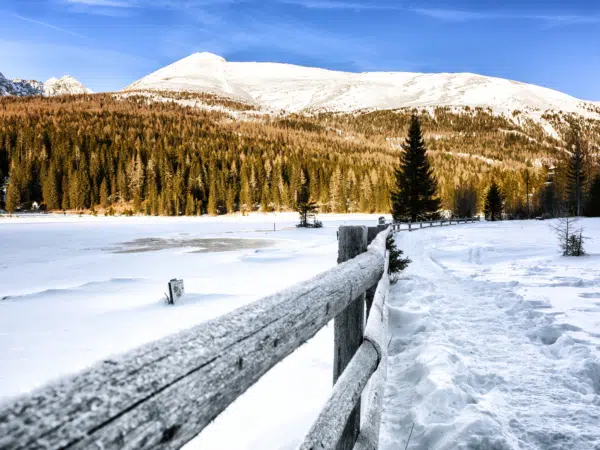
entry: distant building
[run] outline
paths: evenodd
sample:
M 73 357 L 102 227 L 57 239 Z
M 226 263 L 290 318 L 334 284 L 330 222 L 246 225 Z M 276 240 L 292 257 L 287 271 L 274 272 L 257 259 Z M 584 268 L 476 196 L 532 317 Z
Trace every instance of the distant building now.
M 39 210 L 39 206 L 38 202 L 34 201 L 31 206 L 31 210 Z

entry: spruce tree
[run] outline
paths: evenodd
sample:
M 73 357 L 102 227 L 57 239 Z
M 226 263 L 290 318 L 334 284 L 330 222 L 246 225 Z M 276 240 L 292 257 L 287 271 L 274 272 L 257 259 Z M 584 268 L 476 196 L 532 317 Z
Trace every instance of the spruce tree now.
M 309 185 L 306 181 L 300 188 L 297 194 L 296 204 L 300 219 L 299 227 L 305 228 L 313 226 L 317 223 L 315 219 L 316 213 L 318 211 L 318 207 L 316 203 L 310 199 Z M 312 219 L 313 220 L 312 224 L 308 221 Z
M 570 210 L 576 216 L 580 216 L 583 211 L 583 195 L 584 185 L 586 180 L 584 167 L 585 161 L 581 138 L 578 130 L 574 128 L 571 133 L 569 144 L 569 149 L 571 156 L 568 163 L 567 178 L 567 192 Z
M 408 135 L 402 147 L 404 151 L 400 159 L 400 165 L 395 171 L 395 190 L 391 193 L 392 209 L 392 214 L 395 221 L 404 221 L 409 220 L 413 221 L 430 219 L 436 216 L 441 206 L 441 202 L 437 195 L 437 181 L 430 166 L 426 153 L 427 150 L 422 136 L 419 118 L 413 114 Z
M 43 198 L 49 210 L 55 210 L 60 209 L 60 205 L 56 172 L 53 166 L 50 166 L 42 187 L 43 191 Z
M 20 193 L 16 177 L 13 176 L 10 180 L 8 185 L 6 197 L 6 210 L 11 214 L 19 207 L 21 200 Z
M 392 282 L 396 282 L 400 272 L 404 270 L 412 261 L 410 259 L 402 257 L 403 251 L 397 248 L 394 237 L 391 232 L 386 239 L 386 248 L 389 252 L 389 257 L 388 274 L 390 275 Z
M 503 207 L 504 199 L 499 187 L 495 182 L 492 182 L 487 194 L 486 197 L 484 210 L 486 219 L 490 221 L 501 220 L 503 211 Z

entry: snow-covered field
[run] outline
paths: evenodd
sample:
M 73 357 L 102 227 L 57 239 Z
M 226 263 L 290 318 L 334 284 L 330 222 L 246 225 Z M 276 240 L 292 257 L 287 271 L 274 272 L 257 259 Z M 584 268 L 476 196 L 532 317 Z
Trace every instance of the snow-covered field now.
M 413 262 L 393 289 L 390 307 L 390 359 L 381 438 L 382 450 L 403 449 L 414 422 L 409 449 L 502 449 L 597 450 L 600 442 L 600 220 L 585 220 L 589 257 L 561 258 L 549 221 L 482 223 L 399 233 L 396 239 Z M 96 361 L 214 317 L 335 266 L 337 253 L 336 231 L 339 224 L 375 224 L 377 216 L 323 216 L 325 228 L 318 230 L 296 230 L 294 215 L 209 218 L 108 218 L 47 216 L 0 220 L 0 401 L 28 391 L 55 378 L 85 368 Z M 188 445 L 188 449 L 293 449 L 299 444 L 330 392 L 333 338 L 330 325 L 264 377 Z M 184 278 L 187 294 L 179 304 L 167 307 L 163 300 L 169 278 Z M 206 252 L 229 244 L 229 252 Z
M 296 213 L 245 217 L 197 218 L 122 218 L 51 216 L 12 218 L 0 217 L 0 400 L 28 391 L 58 377 L 80 370 L 109 355 L 119 353 L 207 320 L 336 266 L 337 250 L 336 231 L 340 224 L 376 224 L 378 216 L 361 215 L 347 216 L 321 215 L 325 228 L 316 230 L 295 229 Z M 333 330 L 327 326 L 310 342 L 271 371 L 205 430 L 189 447 L 207 449 L 247 449 L 294 448 L 309 428 L 332 388 Z M 178 305 L 168 306 L 164 301 L 168 279 L 183 277 L 187 294 Z M 197 252 L 203 248 L 216 249 L 221 239 L 250 239 L 249 248 L 217 253 Z M 265 239 L 267 247 L 255 243 Z
M 485 223 L 399 234 L 397 240 L 413 261 L 393 291 L 390 313 L 390 328 L 392 335 L 381 447 L 385 450 L 403 449 L 414 423 L 409 449 L 436 450 L 449 449 L 515 449 L 592 450 L 600 447 L 600 221 L 588 219 L 582 222 L 593 241 L 587 243 L 588 257 L 568 258 L 559 255 L 556 239 L 548 221 Z

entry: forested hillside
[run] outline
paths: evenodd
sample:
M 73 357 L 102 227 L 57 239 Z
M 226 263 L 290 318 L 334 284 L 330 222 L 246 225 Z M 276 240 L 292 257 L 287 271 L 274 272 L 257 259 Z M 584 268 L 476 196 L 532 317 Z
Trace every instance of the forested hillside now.
M 126 96 L 105 94 L 50 98 L 4 98 L 0 100 L 0 179 L 10 176 L 6 203 L 43 202 L 50 210 L 103 208 L 164 215 L 290 210 L 294 208 L 297 194 L 303 183 L 308 183 L 311 197 L 319 204 L 322 212 L 390 212 L 389 193 L 402 142 L 413 110 L 365 112 L 361 114 L 265 115 L 237 103 L 227 112 L 227 102 L 212 98 L 202 99 L 224 111 L 188 107 L 169 101 L 149 101 L 148 97 L 133 93 Z M 488 110 L 463 108 L 439 108 L 419 111 L 431 161 L 439 182 L 444 207 L 451 210 L 455 188 L 472 184 L 481 195 L 494 178 L 503 188 L 509 213 L 518 211 L 526 201 L 525 174 L 530 175 L 530 193 L 535 194 L 549 177 L 547 167 L 560 164 L 568 154 L 565 149 L 570 120 L 575 120 L 581 128 L 587 146 L 589 170 L 593 172 L 600 139 L 600 122 L 558 114 L 546 119 L 554 121 L 552 134 L 530 119 L 519 120 L 518 110 L 511 119 L 497 116 Z M 553 177 L 560 181 L 560 171 Z

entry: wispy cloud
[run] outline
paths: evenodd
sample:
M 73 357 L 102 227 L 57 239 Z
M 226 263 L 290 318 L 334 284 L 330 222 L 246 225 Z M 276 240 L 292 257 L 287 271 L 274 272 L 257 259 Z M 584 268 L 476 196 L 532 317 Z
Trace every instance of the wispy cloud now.
M 600 23 L 600 16 L 591 15 L 586 16 L 567 14 L 543 14 L 521 13 L 497 11 L 476 11 L 449 9 L 429 8 L 414 8 L 410 10 L 414 13 L 434 19 L 451 22 L 462 22 L 478 20 L 526 20 L 542 22 L 548 27 L 563 26 L 578 24 L 591 24 Z
M 122 0 L 66 0 L 66 3 L 79 5 L 90 6 L 104 7 L 117 8 L 127 8 L 132 7 L 137 5 L 134 1 Z
M 49 23 L 28 17 L 13 13 L 7 13 L 10 15 L 20 20 L 34 24 L 63 33 L 82 38 L 86 38 L 86 36 L 61 27 L 56 26 Z
M 357 11 L 368 10 L 396 10 L 401 9 L 397 6 L 389 4 L 366 3 L 346 1 L 326 0 L 278 0 L 279 3 L 298 6 L 309 9 L 336 10 L 353 10 Z

